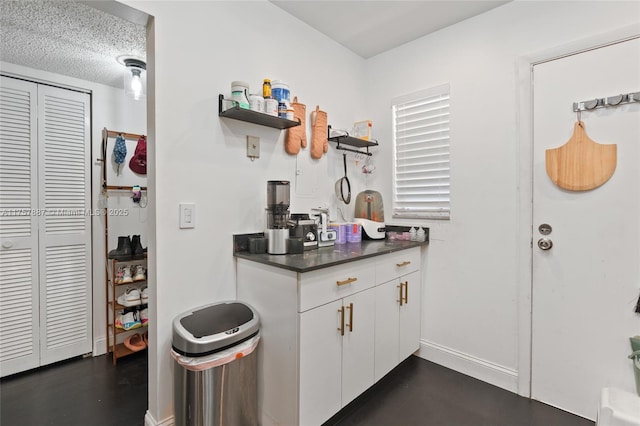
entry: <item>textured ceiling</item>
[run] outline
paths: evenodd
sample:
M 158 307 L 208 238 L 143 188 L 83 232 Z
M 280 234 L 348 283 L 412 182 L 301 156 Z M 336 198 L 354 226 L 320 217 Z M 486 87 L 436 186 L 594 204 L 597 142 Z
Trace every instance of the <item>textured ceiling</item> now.
M 67 0 L 53 1 L 34 0 L 28 1 L 13 1 L 1 0 L 0 5 L 0 54 L 3 61 L 117 87 L 122 87 L 124 66 L 117 62 L 118 56 L 130 56 L 146 59 L 145 46 L 146 42 L 145 27 L 128 21 L 86 5 Z

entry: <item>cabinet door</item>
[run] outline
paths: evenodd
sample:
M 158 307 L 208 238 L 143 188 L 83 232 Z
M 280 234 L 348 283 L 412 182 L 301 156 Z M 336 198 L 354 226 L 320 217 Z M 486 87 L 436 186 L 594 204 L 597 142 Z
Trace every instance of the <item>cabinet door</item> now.
M 399 350 L 399 357 L 398 362 L 402 361 L 418 349 L 420 344 L 421 316 L 421 281 L 420 270 L 417 271 L 400 278 L 400 282 L 405 284 L 404 296 L 405 300 L 400 309 Z
M 374 377 L 376 382 L 385 375 L 398 364 L 398 349 L 399 339 L 398 335 L 399 325 L 399 303 L 400 295 L 399 280 L 395 279 L 390 281 L 375 288 L 375 349 L 374 353 L 375 365 L 375 372 Z
M 375 289 L 369 289 L 343 299 L 343 306 L 345 310 L 345 331 L 343 339 L 342 374 L 342 406 L 346 405 L 372 385 L 374 381 L 374 357 L 375 301 Z
M 341 375 L 342 339 L 340 332 L 342 300 L 334 302 L 315 308 L 300 314 L 300 388 L 299 392 L 300 410 L 299 425 L 320 425 L 341 409 Z

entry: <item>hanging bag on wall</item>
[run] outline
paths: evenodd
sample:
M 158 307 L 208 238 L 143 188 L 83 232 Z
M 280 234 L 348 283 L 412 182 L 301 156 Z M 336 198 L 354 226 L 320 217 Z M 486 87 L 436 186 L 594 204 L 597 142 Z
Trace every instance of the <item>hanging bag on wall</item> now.
M 146 175 L 146 163 L 147 147 L 146 136 L 144 135 L 139 138 L 134 154 L 129 163 L 129 166 L 132 171 L 138 174 Z
M 117 167 L 117 175 L 120 175 L 120 165 L 124 162 L 127 152 L 126 143 L 124 138 L 121 134 L 117 136 L 113 152 L 113 156 Z

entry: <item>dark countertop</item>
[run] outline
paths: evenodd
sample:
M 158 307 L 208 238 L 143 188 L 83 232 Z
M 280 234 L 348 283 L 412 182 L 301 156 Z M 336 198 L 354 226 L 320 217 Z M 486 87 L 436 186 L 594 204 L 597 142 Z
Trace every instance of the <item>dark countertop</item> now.
M 301 254 L 274 255 L 266 254 L 252 254 L 246 251 L 241 251 L 234 253 L 235 257 L 249 260 L 301 273 L 308 272 L 341 264 L 416 247 L 428 245 L 428 241 L 422 242 L 399 240 L 364 240 L 359 243 L 349 243 L 309 250 Z

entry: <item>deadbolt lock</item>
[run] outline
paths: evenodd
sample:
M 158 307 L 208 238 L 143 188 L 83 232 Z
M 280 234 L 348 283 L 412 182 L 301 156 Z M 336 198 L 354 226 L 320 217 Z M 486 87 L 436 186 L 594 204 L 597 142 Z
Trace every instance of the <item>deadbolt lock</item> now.
M 538 229 L 541 235 L 549 235 L 552 231 L 552 227 L 548 224 L 541 224 Z

